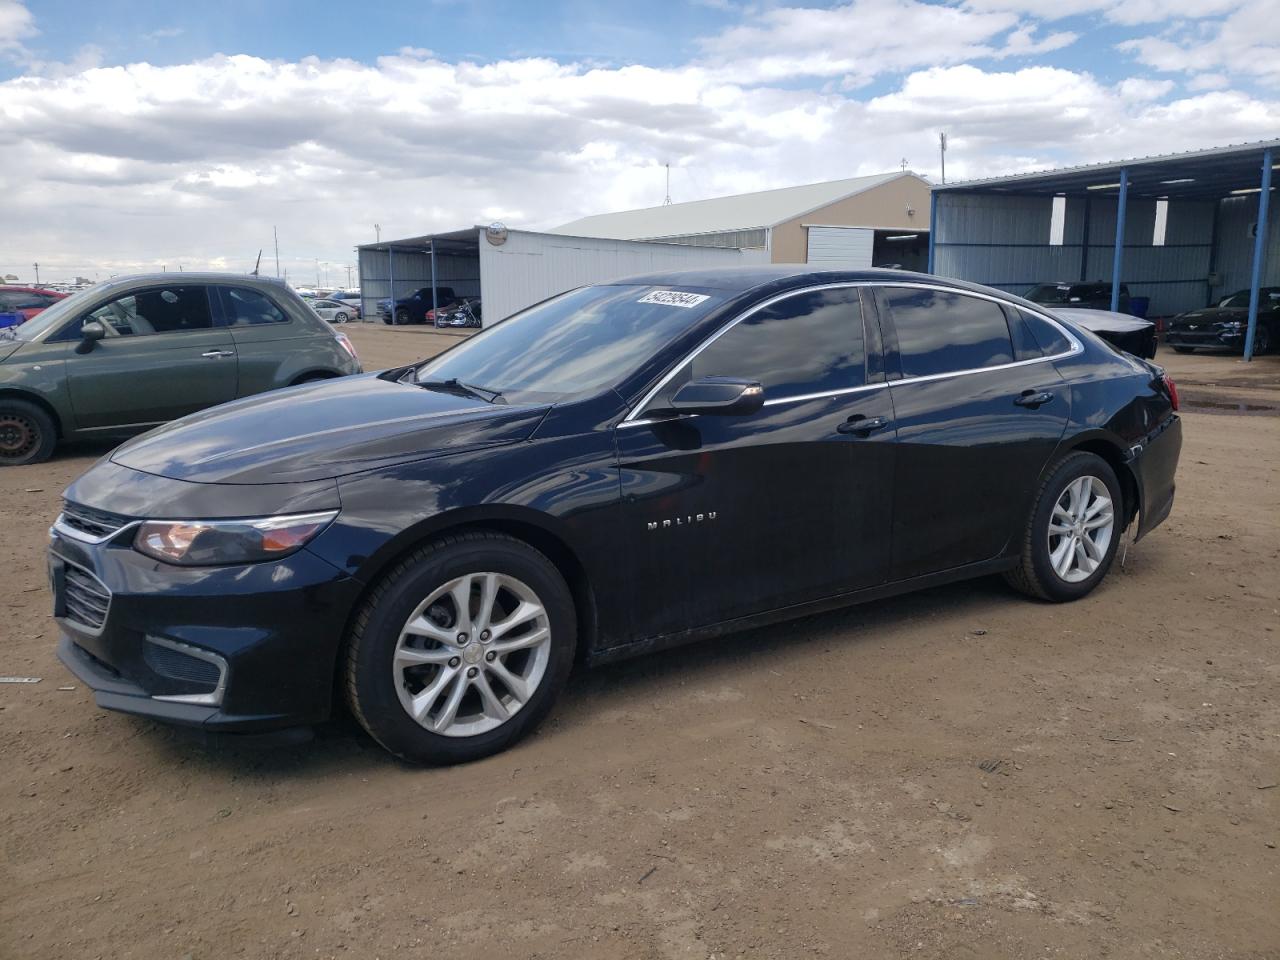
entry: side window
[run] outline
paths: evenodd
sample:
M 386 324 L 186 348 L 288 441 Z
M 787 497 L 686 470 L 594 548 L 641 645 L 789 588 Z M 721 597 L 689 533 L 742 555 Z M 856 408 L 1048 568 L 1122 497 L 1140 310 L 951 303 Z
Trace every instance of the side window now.
M 1014 348 L 1015 358 L 1020 361 L 1039 358 L 1044 356 L 1040 344 L 1031 331 L 1029 316 L 1016 308 L 1005 305 L 1004 310 Z
M 1071 343 L 1059 329 L 1039 316 L 1019 309 L 1017 312 L 1022 321 L 1022 326 L 1028 330 L 1034 339 L 1044 356 L 1052 357 L 1068 352 L 1071 348 Z
M 220 288 L 225 326 L 252 326 L 288 322 L 288 316 L 264 293 L 250 288 L 225 287 Z M 313 304 L 321 307 L 326 302 L 316 299 Z
M 212 321 L 206 288 L 202 286 L 175 286 L 164 288 L 148 289 L 113 300 L 91 312 L 83 319 L 100 321 L 118 336 L 131 336 L 175 333 L 212 328 Z
M 863 324 L 857 287 L 851 287 L 802 293 L 786 298 L 743 319 L 701 351 L 672 382 L 672 391 L 691 378 L 707 376 L 731 376 L 759 380 L 764 387 L 766 399 L 777 399 L 862 386 L 865 382 L 865 353 Z
M 1001 306 L 996 302 L 955 292 L 912 288 L 889 288 L 878 294 L 891 317 L 896 334 L 903 377 L 917 377 L 990 367 L 1012 362 L 1014 358 L 1009 329 Z

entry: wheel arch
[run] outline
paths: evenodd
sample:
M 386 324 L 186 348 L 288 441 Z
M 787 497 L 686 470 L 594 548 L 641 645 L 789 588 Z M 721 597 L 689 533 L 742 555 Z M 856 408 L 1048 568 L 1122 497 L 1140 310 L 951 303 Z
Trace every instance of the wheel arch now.
M 312 368 L 297 374 L 289 381 L 288 386 L 296 386 L 308 382 L 331 379 L 335 379 L 343 375 L 333 370 L 324 368 Z
M 30 403 L 40 408 L 51 417 L 54 424 L 57 438 L 61 439 L 65 438 L 67 431 L 62 418 L 55 406 L 44 397 L 37 393 L 10 387 L 0 387 L 0 400 L 5 399 L 19 400 Z
M 560 573 L 571 591 L 577 618 L 578 635 L 577 658 L 581 662 L 594 647 L 597 634 L 596 599 L 586 567 L 561 531 L 555 529 L 553 519 L 531 508 L 503 507 L 489 508 L 462 508 L 433 517 L 407 530 L 359 573 L 364 586 L 352 606 L 344 627 L 334 663 L 334 704 L 341 703 L 341 664 L 345 656 L 353 623 L 370 594 L 385 574 L 408 555 L 437 539 L 462 533 L 497 533 L 524 542 L 544 555 Z
M 1140 491 L 1137 479 L 1125 455 L 1125 451 L 1118 442 L 1103 435 L 1094 435 L 1080 438 L 1064 451 L 1064 455 L 1073 452 L 1087 452 L 1098 456 L 1110 465 L 1120 484 L 1124 501 L 1123 524 L 1121 530 L 1127 529 L 1137 515 L 1140 504 Z M 1050 465 L 1050 469 L 1059 462 L 1060 458 Z

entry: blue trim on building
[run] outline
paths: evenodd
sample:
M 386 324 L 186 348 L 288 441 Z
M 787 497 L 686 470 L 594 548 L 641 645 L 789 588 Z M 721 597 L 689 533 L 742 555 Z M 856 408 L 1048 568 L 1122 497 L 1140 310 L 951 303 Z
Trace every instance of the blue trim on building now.
M 1261 278 L 1266 249 L 1267 226 L 1272 175 L 1272 150 L 1268 147 L 1263 154 L 1257 223 L 1252 268 L 1247 332 L 1245 340 L 1244 359 L 1249 362 L 1252 358 L 1257 322 Z

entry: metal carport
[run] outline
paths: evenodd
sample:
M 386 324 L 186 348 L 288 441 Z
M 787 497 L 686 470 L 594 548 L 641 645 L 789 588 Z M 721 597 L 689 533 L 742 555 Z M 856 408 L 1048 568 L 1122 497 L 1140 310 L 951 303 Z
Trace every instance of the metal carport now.
M 1162 303 L 1180 310 L 1199 305 L 1194 285 L 1205 285 L 1208 300 L 1214 285 L 1224 286 L 1223 275 L 1239 276 L 1236 253 L 1247 236 L 1252 248 L 1248 271 L 1250 302 L 1244 359 L 1252 359 L 1259 294 L 1270 261 L 1272 274 L 1280 264 L 1276 248 L 1280 232 L 1268 237 L 1269 202 L 1280 139 L 1254 143 L 933 186 L 931 196 L 928 272 L 1010 288 L 1061 279 L 1098 280 L 1099 266 L 1108 259 L 1113 311 L 1118 309 L 1121 283 L 1153 290 Z M 1126 258 L 1151 275 L 1137 281 L 1126 277 Z M 1029 275 L 1034 271 L 1058 271 L 1061 276 Z M 1168 285 L 1184 285 L 1180 291 L 1168 291 Z M 1023 276 L 996 276 L 1003 271 Z M 1110 231 L 1110 242 L 1099 240 Z

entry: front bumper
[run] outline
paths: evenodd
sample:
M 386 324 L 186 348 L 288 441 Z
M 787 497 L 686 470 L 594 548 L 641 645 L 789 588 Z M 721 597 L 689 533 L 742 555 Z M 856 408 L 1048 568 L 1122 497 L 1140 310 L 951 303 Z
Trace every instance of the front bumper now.
M 1172 328 L 1164 336 L 1165 344 L 1171 347 L 1189 347 L 1242 350 L 1245 336 L 1244 331 L 1226 330 L 1219 328 L 1198 329 L 1194 331 Z
M 49 551 L 55 617 L 61 632 L 57 655 L 72 673 L 94 691 L 98 706 L 169 722 L 218 730 L 249 732 L 308 724 L 328 718 L 331 706 L 334 666 L 349 612 L 361 586 L 327 562 L 304 549 L 279 561 L 230 567 L 184 568 L 153 561 L 130 548 L 131 529 L 103 543 L 88 543 L 53 528 Z

